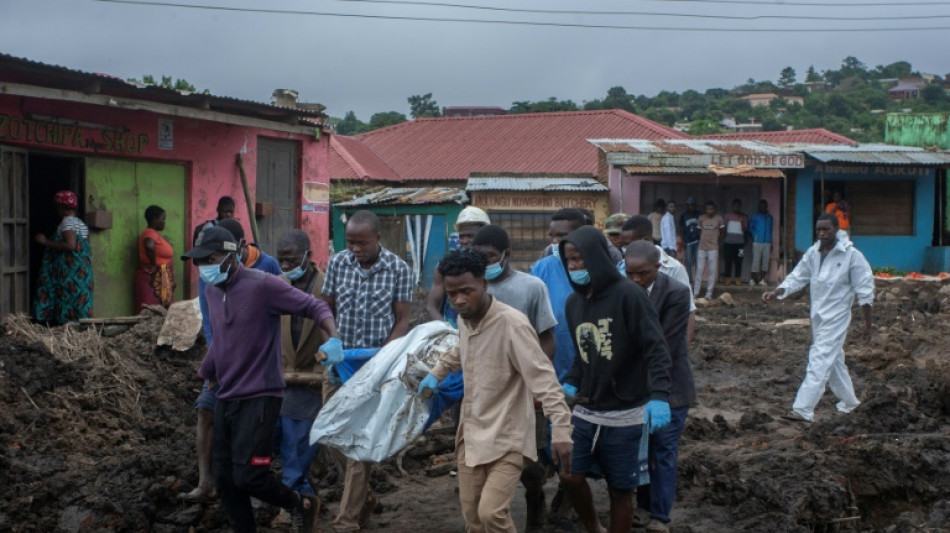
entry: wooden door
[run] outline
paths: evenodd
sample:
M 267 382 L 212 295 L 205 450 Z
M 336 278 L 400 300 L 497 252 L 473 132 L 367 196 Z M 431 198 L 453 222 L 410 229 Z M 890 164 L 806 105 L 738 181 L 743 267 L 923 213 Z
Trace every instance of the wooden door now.
M 114 159 L 87 157 L 86 162 L 86 193 L 95 199 L 96 205 L 112 213 L 113 228 L 91 231 L 90 237 L 94 275 L 96 280 L 96 292 L 93 311 L 94 316 L 106 317 L 136 314 L 134 276 L 139 263 L 138 238 L 146 226 L 144 211 L 150 205 L 158 205 L 166 211 L 166 228 L 162 235 L 172 244 L 176 256 L 183 252 L 188 224 L 184 218 L 186 210 L 186 170 L 182 165 L 153 163 Z M 174 265 L 176 285 L 175 299 L 183 298 L 185 263 L 176 259 Z
M 256 215 L 259 230 L 258 243 L 267 253 L 274 254 L 277 241 L 281 234 L 297 226 L 297 213 L 299 201 L 298 182 L 298 142 L 258 137 L 258 153 L 256 193 Z
M 0 318 L 9 313 L 29 312 L 29 243 L 28 226 L 29 222 L 28 167 L 27 152 L 0 146 Z

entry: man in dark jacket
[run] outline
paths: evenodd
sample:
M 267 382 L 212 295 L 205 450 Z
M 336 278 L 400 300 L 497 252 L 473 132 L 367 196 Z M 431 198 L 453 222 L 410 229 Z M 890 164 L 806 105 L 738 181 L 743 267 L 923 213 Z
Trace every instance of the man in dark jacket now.
M 689 287 L 660 272 L 660 253 L 656 247 L 645 241 L 635 241 L 626 248 L 626 275 L 632 282 L 645 289 L 657 312 L 671 358 L 671 386 L 669 400 L 671 415 L 671 423 L 650 436 L 649 466 L 650 484 L 639 488 L 637 492 L 638 508 L 650 511 L 650 521 L 646 530 L 658 532 L 669 531 L 670 512 L 675 495 L 678 451 L 678 440 L 684 426 L 690 404 L 694 402 L 696 395 L 693 375 L 688 355 L 687 335 L 691 292 Z
M 634 509 L 632 496 L 639 483 L 640 460 L 636 443 L 641 442 L 641 432 L 647 428 L 653 433 L 669 423 L 670 357 L 656 313 L 645 291 L 622 276 L 609 255 L 609 245 L 602 233 L 593 227 L 580 227 L 560 242 L 560 256 L 574 290 L 566 302 L 566 314 L 577 352 L 574 365 L 563 386 L 566 396 L 576 400 L 572 418 L 574 447 L 571 473 L 561 477 L 582 523 L 590 533 L 602 532 L 586 477 L 605 477 L 610 495 L 610 533 L 627 533 L 631 529 Z

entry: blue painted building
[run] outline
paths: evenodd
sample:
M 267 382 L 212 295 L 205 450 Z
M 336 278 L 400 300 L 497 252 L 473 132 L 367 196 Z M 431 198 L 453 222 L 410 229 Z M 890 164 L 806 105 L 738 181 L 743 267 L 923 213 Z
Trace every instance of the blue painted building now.
M 926 151 L 922 149 L 885 145 L 825 146 L 795 147 L 808 157 L 805 168 L 796 172 L 793 191 L 789 191 L 794 203 L 794 242 L 796 250 L 804 251 L 815 242 L 814 222 L 818 215 L 825 211 L 835 193 L 839 194 L 850 204 L 851 239 L 865 255 L 873 267 L 888 266 L 907 271 L 922 271 L 927 248 L 935 244 L 935 221 L 940 204 L 937 194 L 937 169 L 950 166 L 950 153 Z

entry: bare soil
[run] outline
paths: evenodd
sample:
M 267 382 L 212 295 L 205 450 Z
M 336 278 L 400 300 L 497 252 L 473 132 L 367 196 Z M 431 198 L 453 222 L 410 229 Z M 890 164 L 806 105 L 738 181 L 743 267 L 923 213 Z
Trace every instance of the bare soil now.
M 692 410 L 681 443 L 678 496 L 673 513 L 673 531 L 874 532 L 950 531 L 950 302 L 937 286 L 909 285 L 897 289 L 882 287 L 874 311 L 875 334 L 869 345 L 862 342 L 857 310 L 845 353 L 862 405 L 849 415 L 837 415 L 830 391 L 818 407 L 816 423 L 808 425 L 779 418 L 788 410 L 805 370 L 810 333 L 807 323 L 778 325 L 790 319 L 808 319 L 807 297 L 767 306 L 757 302 L 762 291 L 730 287 L 735 306 L 715 303 L 698 311 L 698 326 L 691 353 L 700 398 Z M 126 388 L 103 377 L 100 360 L 54 356 L 44 344 L 9 335 L 0 337 L 0 531 L 226 531 L 228 526 L 217 504 L 182 504 L 175 496 L 195 485 L 193 404 L 201 385 L 195 374 L 204 346 L 181 353 L 153 347 L 162 321 L 156 316 L 103 343 L 123 359 Z M 376 468 L 372 483 L 381 501 L 367 529 L 379 531 L 462 532 L 455 477 L 425 475 L 431 458 L 453 451 L 450 426 L 430 433 L 402 457 L 403 475 L 394 459 Z M 342 490 L 337 468 L 322 456 L 313 468 L 325 506 L 318 523 L 326 532 Z M 262 531 L 288 531 L 275 510 L 263 505 L 257 512 Z M 607 497 L 602 483 L 594 483 L 597 506 L 606 524 Z M 524 501 L 519 491 L 512 508 L 520 531 L 524 525 Z M 557 482 L 551 478 L 547 488 L 553 493 Z

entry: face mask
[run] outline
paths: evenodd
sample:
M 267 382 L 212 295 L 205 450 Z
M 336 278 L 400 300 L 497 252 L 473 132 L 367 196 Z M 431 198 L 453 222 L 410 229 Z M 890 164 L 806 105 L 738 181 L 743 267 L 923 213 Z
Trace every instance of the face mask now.
M 570 277 L 573 282 L 578 285 L 585 286 L 590 283 L 590 277 L 589 273 L 587 269 L 581 269 L 583 270 L 570 271 Z
M 297 266 L 293 269 L 289 271 L 282 273 L 284 277 L 291 281 L 295 281 L 301 278 L 305 274 L 307 269 L 303 267 L 307 260 L 308 254 L 304 254 L 301 264 Z
M 206 284 L 214 286 L 224 283 L 227 280 L 229 273 L 228 271 L 221 272 L 221 267 L 228 258 L 226 256 L 220 263 L 209 265 L 199 265 L 199 274 L 201 278 Z
M 491 264 L 487 266 L 485 274 L 486 279 L 490 281 L 495 279 L 499 277 L 502 273 L 504 269 L 502 263 L 504 260 L 504 254 L 502 260 L 496 263 Z
M 552 244 L 550 246 L 552 256 L 559 257 L 559 245 L 557 244 Z

